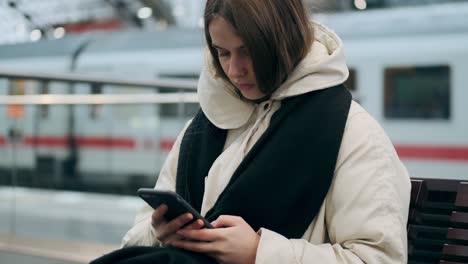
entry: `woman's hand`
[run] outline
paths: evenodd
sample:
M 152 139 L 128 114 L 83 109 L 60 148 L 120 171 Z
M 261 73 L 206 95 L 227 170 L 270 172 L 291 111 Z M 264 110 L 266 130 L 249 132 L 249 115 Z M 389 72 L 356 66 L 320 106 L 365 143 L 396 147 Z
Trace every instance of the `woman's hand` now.
M 196 221 L 186 226 L 184 226 L 188 223 L 192 221 L 193 217 L 190 213 L 183 214 L 175 218 L 169 222 L 165 221 L 164 216 L 168 210 L 167 206 L 163 204 L 154 211 L 152 215 L 152 225 L 157 231 L 157 239 L 165 246 L 172 246 L 174 242 L 185 238 L 175 233 L 183 228 L 184 229 L 199 229 L 203 227 L 203 221 Z
M 225 264 L 251 264 L 255 263 L 256 253 L 260 237 L 241 217 L 233 216 L 223 215 L 212 223 L 215 229 L 186 229 L 180 230 L 176 233 L 186 239 L 184 240 L 179 239 L 172 243 L 173 246 L 189 250 L 208 254 L 219 262 Z

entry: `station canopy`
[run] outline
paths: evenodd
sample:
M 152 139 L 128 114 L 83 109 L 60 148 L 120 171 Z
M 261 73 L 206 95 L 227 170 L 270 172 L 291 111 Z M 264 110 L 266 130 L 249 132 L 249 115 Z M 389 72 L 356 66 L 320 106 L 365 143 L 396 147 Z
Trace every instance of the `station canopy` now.
M 0 33 L 0 43 L 13 43 L 39 40 L 45 38 L 60 38 L 69 33 L 75 33 L 96 30 L 119 30 L 127 28 L 158 28 L 162 29 L 170 25 L 181 24 L 194 13 L 190 6 L 200 6 L 203 0 L 86 0 L 0 0 Z
M 152 29 L 164 29 L 168 26 L 175 25 L 181 27 L 199 27 L 203 25 L 202 17 L 205 0 L 0 0 L 0 44 L 36 41 L 46 38 L 61 38 L 67 34 L 98 30 L 121 30 L 129 28 Z M 389 8 L 399 6 L 403 6 L 465 1 L 464 0 L 336 0 L 303 0 L 312 13 L 331 12 L 347 12 L 353 10 L 364 10 L 378 8 Z

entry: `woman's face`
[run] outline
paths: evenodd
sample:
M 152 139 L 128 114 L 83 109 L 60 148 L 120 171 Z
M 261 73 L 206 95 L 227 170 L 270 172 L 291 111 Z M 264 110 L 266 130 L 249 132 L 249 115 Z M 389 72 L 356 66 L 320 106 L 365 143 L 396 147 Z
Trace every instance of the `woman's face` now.
M 222 17 L 215 17 L 209 25 L 209 33 L 212 40 L 212 46 L 217 50 L 220 63 L 224 72 L 231 82 L 240 92 L 246 99 L 255 100 L 265 97 L 265 94 L 260 91 L 257 84 L 252 61 L 249 52 L 245 46 L 243 41 L 237 33 L 233 26 Z

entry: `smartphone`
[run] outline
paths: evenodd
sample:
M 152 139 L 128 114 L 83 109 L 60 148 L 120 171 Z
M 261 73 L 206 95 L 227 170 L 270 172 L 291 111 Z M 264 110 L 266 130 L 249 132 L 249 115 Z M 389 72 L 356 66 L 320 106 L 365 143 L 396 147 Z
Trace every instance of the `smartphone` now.
M 167 222 L 185 213 L 191 213 L 195 219 L 192 222 L 198 219 L 202 220 L 205 228 L 215 228 L 202 216 L 187 202 L 179 195 L 175 192 L 169 191 L 165 191 L 157 190 L 149 188 L 139 188 L 137 193 L 144 201 L 154 209 L 158 208 L 161 204 L 167 204 L 168 210 L 164 216 Z

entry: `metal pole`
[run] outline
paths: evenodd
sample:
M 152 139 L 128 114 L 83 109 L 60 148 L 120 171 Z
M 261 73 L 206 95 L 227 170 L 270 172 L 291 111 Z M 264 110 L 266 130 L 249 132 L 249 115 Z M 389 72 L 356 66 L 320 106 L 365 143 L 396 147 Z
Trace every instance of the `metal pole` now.
M 19 138 L 18 129 L 17 131 L 16 117 L 13 121 L 13 125 L 10 129 L 9 134 L 11 145 L 11 153 L 12 161 L 11 176 L 12 204 L 11 212 L 10 217 L 10 238 L 14 237 L 16 233 L 16 217 L 17 209 L 16 211 L 17 206 L 16 199 L 17 199 L 16 195 L 17 175 L 17 164 L 16 159 L 17 153 L 16 149 Z

